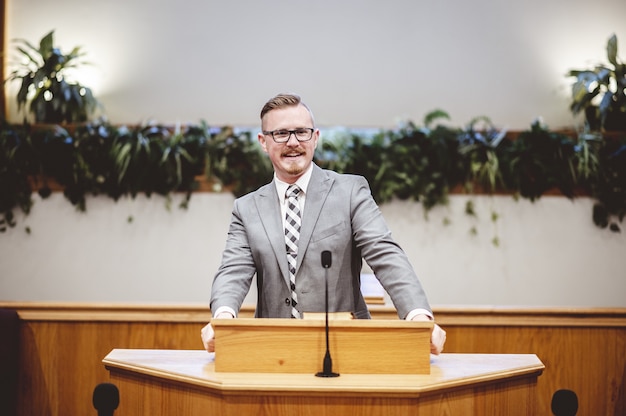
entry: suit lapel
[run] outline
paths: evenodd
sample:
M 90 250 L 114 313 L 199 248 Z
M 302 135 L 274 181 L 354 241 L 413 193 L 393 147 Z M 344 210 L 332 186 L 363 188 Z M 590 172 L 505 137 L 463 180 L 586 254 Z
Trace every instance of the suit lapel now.
M 258 215 L 264 228 L 273 251 L 276 257 L 281 273 L 287 284 L 289 283 L 288 264 L 287 265 L 285 242 L 284 231 L 282 221 L 280 217 L 281 212 L 274 182 L 265 186 L 259 191 L 255 197 L 256 206 L 258 211 Z M 277 215 L 268 215 L 268 213 L 277 213 Z
M 323 206 L 331 188 L 332 180 L 325 174 L 323 170 L 314 164 L 310 181 L 307 189 L 306 202 L 302 221 L 302 225 L 298 247 L 298 256 L 297 261 L 296 274 L 301 264 L 303 259 L 314 229 L 317 223 Z

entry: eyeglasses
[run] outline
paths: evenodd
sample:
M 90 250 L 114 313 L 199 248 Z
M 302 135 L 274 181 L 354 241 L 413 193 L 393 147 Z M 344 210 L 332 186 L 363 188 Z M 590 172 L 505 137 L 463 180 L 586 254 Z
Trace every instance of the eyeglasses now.
M 299 142 L 303 142 L 311 140 L 315 128 L 298 128 L 293 130 L 289 130 L 283 129 L 271 131 L 263 131 L 262 133 L 265 135 L 271 135 L 273 139 L 276 143 L 284 143 L 288 142 L 292 134 L 294 135 Z

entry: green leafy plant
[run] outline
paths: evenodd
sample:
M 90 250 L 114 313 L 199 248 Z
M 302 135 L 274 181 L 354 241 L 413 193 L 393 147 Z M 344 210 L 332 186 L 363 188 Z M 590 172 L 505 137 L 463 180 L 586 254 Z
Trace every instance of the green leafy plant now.
M 259 144 L 250 131 L 236 131 L 232 128 L 226 127 L 212 132 L 208 143 L 206 161 L 206 176 L 214 183 L 214 187 L 219 190 L 227 188 L 236 196 L 240 196 L 251 191 L 272 180 L 273 170 L 271 163 Z
M 474 186 L 477 185 L 488 192 L 493 193 L 499 188 L 503 190 L 505 186 L 500 167 L 499 145 L 505 143 L 506 130 L 496 128 L 489 118 L 484 116 L 472 119 L 464 131 L 459 134 L 459 152 L 464 158 L 466 163 L 465 170 L 468 175 L 465 179 L 465 186 L 470 192 L 474 190 Z
M 331 139 L 323 138 L 321 150 L 316 151 L 316 162 L 323 167 L 335 170 L 339 172 L 357 174 L 368 178 L 373 196 L 377 201 L 382 202 L 390 199 L 396 192 L 394 185 L 387 182 L 385 176 L 390 163 L 387 153 L 390 145 L 389 139 L 385 133 L 373 133 L 342 132 Z
M 576 142 L 570 136 L 550 130 L 538 120 L 531 125 L 531 129 L 521 132 L 508 149 L 502 162 L 504 179 L 507 189 L 515 190 L 523 197 L 534 201 L 548 191 L 556 189 L 569 198 L 574 198 L 577 183 L 576 164 Z
M 568 76 L 577 78 L 572 87 L 572 101 L 569 107 L 574 115 L 584 111 L 587 128 L 592 131 L 607 130 L 613 130 L 626 131 L 626 65 L 618 57 L 618 40 L 614 33 L 608 40 L 606 48 L 608 63 L 601 63 L 590 69 L 577 69 L 568 71 Z
M 462 158 L 458 151 L 459 144 L 458 139 L 459 130 L 440 124 L 433 124 L 438 120 L 449 118 L 447 114 L 439 109 L 426 115 L 424 119 L 424 126 L 420 128 L 412 123 L 407 123 L 398 131 L 393 134 L 393 139 L 388 158 L 393 163 L 388 170 L 387 183 L 395 182 L 400 183 L 395 195 L 403 200 L 409 198 L 421 202 L 425 209 L 428 210 L 439 204 L 446 204 L 450 190 L 460 183 L 464 176 Z
M 510 142 L 505 139 L 507 131 L 496 127 L 488 117 L 483 116 L 472 119 L 458 137 L 459 143 L 459 152 L 463 159 L 465 176 L 463 186 L 468 193 L 484 192 L 490 194 L 505 191 L 506 187 L 500 165 L 500 161 Z M 466 203 L 465 213 L 471 217 L 478 217 L 475 210 L 473 200 L 469 199 Z M 499 215 L 492 207 L 491 212 L 491 221 L 494 226 L 494 232 L 496 232 Z M 494 246 L 499 246 L 499 237 L 495 233 L 491 240 Z M 470 231 L 471 236 L 479 233 L 475 225 Z
M 70 73 L 86 63 L 81 60 L 85 54 L 80 47 L 74 47 L 70 53 L 64 53 L 54 45 L 54 31 L 51 31 L 40 40 L 39 45 L 35 46 L 23 39 L 16 40 L 16 49 L 19 55 L 19 62 L 15 63 L 16 67 L 4 82 L 18 82 L 20 86 L 16 98 L 19 110 L 25 109 L 33 115 L 36 123 L 70 123 L 87 121 L 99 105 L 90 88 L 70 80 Z
M 596 200 L 593 209 L 593 221 L 599 227 L 604 228 L 608 227 L 611 231 L 618 232 L 622 231 L 620 225 L 626 216 L 626 138 L 622 136 L 622 140 L 606 140 L 600 144 L 598 154 L 598 169 L 596 180 L 591 181 L 591 189 L 592 195 Z
M 23 131 L 10 125 L 3 121 L 0 128 L 0 232 L 5 232 L 7 228 L 15 226 L 14 209 L 19 208 L 26 213 L 30 212 L 33 202 L 31 196 L 32 192 L 30 183 L 28 179 L 31 172 L 30 165 L 32 158 L 31 148 Z
M 368 179 L 374 198 L 380 203 L 387 202 L 393 198 L 419 200 L 427 210 L 439 204 L 445 204 L 450 189 L 460 182 L 463 175 L 461 157 L 458 153 L 457 129 L 438 124 L 434 125 L 437 120 L 448 119 L 448 114 L 441 110 L 435 110 L 425 115 L 423 128 L 410 121 L 403 123 L 396 129 L 381 130 L 373 134 L 352 132 L 341 134 L 340 139 L 322 143 L 322 149 L 317 155 L 319 164 L 343 172 L 362 175 Z
M 425 116 L 423 128 L 407 121 L 395 129 L 369 130 L 343 130 L 325 133 L 315 155 L 316 163 L 340 172 L 361 174 L 369 181 L 374 198 L 381 204 L 396 198 L 420 201 L 426 210 L 447 203 L 450 191 L 461 187 L 472 193 L 476 185 L 482 192 L 491 193 L 502 191 L 535 201 L 546 193 L 556 190 L 571 198 L 580 195 L 591 195 L 596 201 L 592 218 L 596 225 L 618 232 L 626 211 L 626 135 L 609 139 L 597 134 L 568 134 L 552 131 L 538 121 L 515 137 L 495 128 L 485 116 L 474 119 L 463 129 L 445 126 L 437 120 L 448 119 L 445 112 L 438 110 Z M 180 207 L 185 208 L 198 184 L 198 178 L 204 175 L 217 191 L 229 191 L 238 197 L 270 181 L 273 173 L 271 163 L 251 132 L 228 127 L 212 128 L 205 124 L 168 126 L 151 123 L 135 126 L 117 126 L 98 120 L 67 129 L 59 125 L 35 128 L 28 124 L 16 126 L 3 122 L 0 126 L 0 232 L 16 225 L 14 210 L 19 209 L 27 214 L 32 206 L 31 192 L 36 191 L 45 199 L 53 189 L 62 189 L 67 199 L 80 210 L 86 210 L 87 195 L 106 195 L 116 200 L 123 196 L 160 194 L 168 198 L 173 192 L 184 192 L 186 196 Z M 477 215 L 470 200 L 466 207 L 468 215 Z M 495 228 L 499 215 L 493 211 L 491 217 Z M 500 243 L 496 235 L 493 240 L 494 246 Z
M 604 139 L 602 135 L 598 133 L 593 133 L 583 132 L 578 135 L 578 141 L 575 147 L 575 167 L 576 171 L 577 185 L 582 188 L 587 190 L 591 189 L 591 184 L 598 179 L 601 160 L 599 158 L 600 149 L 604 143 Z
M 93 134 L 86 134 L 80 145 L 86 145 L 90 150 L 90 166 L 99 166 L 97 170 L 91 172 L 91 177 L 96 180 L 98 189 L 115 199 L 125 195 L 136 197 L 140 192 L 149 196 L 154 193 L 165 196 L 173 192 L 185 192 L 187 197 L 182 204 L 186 207 L 192 192 L 197 188 L 196 177 L 202 173 L 209 135 L 207 126 L 203 123 L 199 125 L 178 125 L 172 128 L 152 123 L 133 127 L 122 126 L 115 129 L 105 124 L 96 129 L 92 126 L 89 130 Z

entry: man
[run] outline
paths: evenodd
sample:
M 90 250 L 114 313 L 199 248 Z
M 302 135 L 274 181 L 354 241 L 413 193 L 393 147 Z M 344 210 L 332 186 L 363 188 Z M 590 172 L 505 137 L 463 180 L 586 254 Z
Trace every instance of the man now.
M 330 312 L 352 312 L 356 318 L 371 318 L 360 290 L 362 259 L 366 261 L 389 295 L 401 319 L 426 321 L 434 318 L 422 287 L 406 255 L 393 239 L 379 209 L 371 195 L 367 181 L 361 176 L 342 174 L 322 169 L 312 162 L 320 133 L 315 127 L 313 113 L 295 94 L 279 94 L 266 103 L 261 112 L 262 131 L 258 135 L 259 144 L 271 160 L 274 170 L 274 181 L 235 201 L 227 240 L 220 267 L 214 279 L 210 305 L 214 318 L 235 318 L 256 273 L 258 290 L 256 317 L 299 318 L 306 312 L 323 312 L 325 305 L 325 274 L 321 262 L 322 251 L 330 252 L 332 265 L 328 270 L 328 303 Z M 443 349 L 446 333 L 435 323 L 431 336 L 431 352 L 438 355 Z M 203 343 L 208 351 L 214 351 L 214 333 L 209 323 L 201 332 Z

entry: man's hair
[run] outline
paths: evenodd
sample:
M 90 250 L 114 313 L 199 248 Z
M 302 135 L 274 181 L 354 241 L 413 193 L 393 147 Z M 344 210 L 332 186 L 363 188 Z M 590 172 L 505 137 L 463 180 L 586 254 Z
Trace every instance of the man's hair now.
M 314 123 L 313 115 L 311 111 L 307 105 L 301 101 L 301 97 L 295 94 L 287 93 L 282 93 L 275 96 L 266 102 L 261 111 L 260 116 L 261 120 L 269 112 L 273 110 L 291 106 L 303 105 L 308 111 L 310 113 L 312 122 Z

